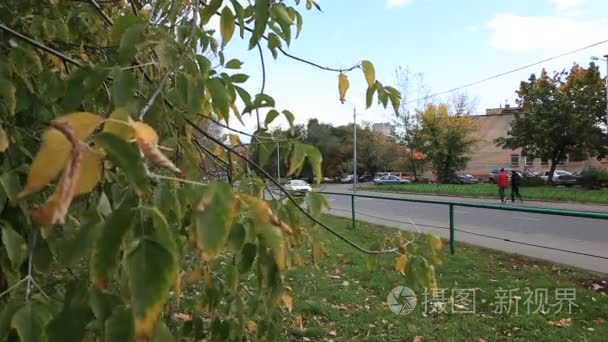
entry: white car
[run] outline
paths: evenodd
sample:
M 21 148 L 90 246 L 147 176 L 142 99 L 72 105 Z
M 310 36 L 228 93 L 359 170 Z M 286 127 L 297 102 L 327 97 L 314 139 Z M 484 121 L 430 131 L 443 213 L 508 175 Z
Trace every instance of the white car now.
M 304 194 L 312 190 L 311 186 L 309 184 L 302 180 L 289 180 L 285 186 L 285 189 L 289 191 L 293 192 L 297 194 Z

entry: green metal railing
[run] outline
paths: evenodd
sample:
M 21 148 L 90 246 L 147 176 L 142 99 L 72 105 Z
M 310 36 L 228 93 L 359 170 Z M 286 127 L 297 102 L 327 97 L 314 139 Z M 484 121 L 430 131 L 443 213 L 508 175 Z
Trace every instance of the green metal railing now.
M 322 191 L 318 192 L 326 195 L 343 196 L 351 196 L 352 222 L 352 227 L 354 230 L 356 221 L 355 202 L 355 198 L 368 198 L 372 199 L 431 204 L 444 205 L 448 206 L 449 210 L 450 250 L 451 254 L 455 254 L 455 230 L 454 207 L 464 207 L 520 212 L 560 216 L 586 218 L 608 220 L 608 213 L 588 211 L 566 210 L 549 208 L 533 207 L 517 207 L 502 205 L 452 201 L 406 198 L 408 197 L 397 197 L 357 194 L 358 193 L 348 193 Z

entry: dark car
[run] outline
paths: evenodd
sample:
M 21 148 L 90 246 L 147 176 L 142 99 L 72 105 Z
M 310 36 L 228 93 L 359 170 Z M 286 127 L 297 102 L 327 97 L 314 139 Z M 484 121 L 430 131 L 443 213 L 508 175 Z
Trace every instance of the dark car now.
M 457 182 L 460 184 L 474 184 L 478 183 L 478 179 L 473 176 L 474 175 L 463 173 L 459 174 L 457 174 Z
M 358 181 L 361 182 L 368 182 L 373 180 L 373 179 L 372 175 L 366 172 L 364 174 L 358 177 Z

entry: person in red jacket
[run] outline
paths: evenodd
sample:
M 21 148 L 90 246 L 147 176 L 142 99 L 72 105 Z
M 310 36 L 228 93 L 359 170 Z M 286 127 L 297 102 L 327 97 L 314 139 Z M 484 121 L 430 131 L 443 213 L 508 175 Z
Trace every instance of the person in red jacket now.
M 505 171 L 502 167 L 497 177 L 496 182 L 497 186 L 498 186 L 500 198 L 502 203 L 506 203 L 505 190 L 508 186 L 509 185 L 509 181 L 508 176 Z

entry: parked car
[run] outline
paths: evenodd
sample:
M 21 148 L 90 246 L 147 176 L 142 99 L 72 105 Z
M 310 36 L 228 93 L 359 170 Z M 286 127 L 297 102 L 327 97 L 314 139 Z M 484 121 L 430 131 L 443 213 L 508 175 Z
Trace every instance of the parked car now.
M 399 177 L 392 175 L 387 175 L 389 176 L 384 176 L 377 178 L 373 181 L 375 185 L 394 184 L 407 184 L 411 183 L 411 181 L 406 179 L 402 179 Z
M 364 173 L 364 174 L 358 177 L 358 182 L 368 182 L 373 180 L 373 179 L 372 175 L 367 172 Z
M 578 178 L 571 173 L 567 171 L 561 170 L 554 170 L 553 181 L 553 185 L 565 185 L 567 186 L 576 185 Z M 550 171 L 544 171 L 539 177 L 546 182 L 548 182 L 549 175 Z
M 303 180 L 289 180 L 285 186 L 285 189 L 295 194 L 299 194 L 303 195 L 312 190 L 311 186 L 306 182 Z
M 354 179 L 354 176 L 352 175 L 347 175 L 341 178 L 341 183 L 353 183 Z
M 474 184 L 478 183 L 478 179 L 473 176 L 474 175 L 463 173 L 459 174 L 457 174 L 457 182 L 460 184 Z

